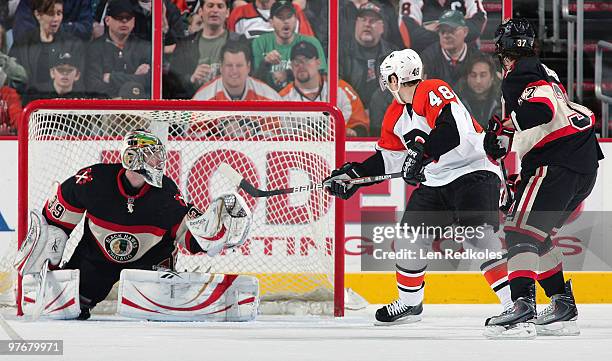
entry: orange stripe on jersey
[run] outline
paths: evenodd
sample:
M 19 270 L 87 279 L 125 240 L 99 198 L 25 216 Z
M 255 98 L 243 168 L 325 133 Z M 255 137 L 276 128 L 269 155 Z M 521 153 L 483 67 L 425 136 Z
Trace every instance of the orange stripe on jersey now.
M 282 97 L 284 97 L 292 91 L 294 87 L 294 83 L 293 82 L 289 83 L 289 84 L 279 91 L 279 95 Z
M 472 123 L 477 133 L 482 133 L 483 131 L 483 129 L 481 125 L 475 120 L 473 116 L 471 116 Z
M 492 285 L 504 278 L 507 277 L 507 263 L 505 262 L 487 271 L 483 274 L 485 278 L 489 285 Z
M 399 30 L 403 43 L 407 49 L 411 47 L 411 37 L 408 29 L 404 21 L 401 21 L 399 28 Z
M 418 84 L 414 95 L 412 107 L 415 113 L 426 118 L 428 125 L 433 129 L 438 116 L 443 108 L 448 104 L 452 102 L 456 102 L 457 98 L 450 86 L 442 80 L 438 79 L 427 79 Z
M 405 150 L 405 147 L 401 139 L 394 133 L 394 129 L 404 110 L 404 105 L 400 104 L 394 99 L 387 109 L 383 119 L 381 133 L 378 143 L 379 147 L 387 150 L 396 151 Z
M 424 279 L 424 275 L 419 276 L 415 277 L 410 277 L 402 274 L 398 272 L 396 272 L 396 277 L 397 283 L 406 287 L 418 287 L 422 285 Z

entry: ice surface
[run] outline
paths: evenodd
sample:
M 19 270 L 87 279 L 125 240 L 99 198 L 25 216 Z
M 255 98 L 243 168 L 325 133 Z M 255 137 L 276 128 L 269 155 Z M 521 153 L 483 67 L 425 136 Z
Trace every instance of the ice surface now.
M 0 360 L 131 360 L 170 360 L 174 361 L 193 360 L 264 360 L 268 361 L 283 360 L 348 360 L 352 361 L 365 360 L 383 361 L 398 360 L 410 361 L 447 360 L 451 361 L 502 360 L 522 361 L 527 360 L 575 361 L 584 360 L 591 361 L 612 360 L 612 305 L 579 305 L 581 335 L 576 337 L 540 337 L 535 340 L 509 340 L 499 341 L 487 340 L 482 337 L 482 326 L 485 318 L 501 311 L 498 305 L 425 305 L 423 322 L 391 327 L 373 326 L 372 321 L 376 306 L 369 306 L 367 310 L 350 312 L 343 319 L 287 316 L 263 316 L 253 323 L 203 323 L 137 322 L 110 316 L 95 316 L 90 321 L 50 321 L 26 322 L 3 312 L 8 324 L 24 339 L 64 339 L 64 356 L 0 356 Z M 0 327 L 0 340 L 9 338 Z

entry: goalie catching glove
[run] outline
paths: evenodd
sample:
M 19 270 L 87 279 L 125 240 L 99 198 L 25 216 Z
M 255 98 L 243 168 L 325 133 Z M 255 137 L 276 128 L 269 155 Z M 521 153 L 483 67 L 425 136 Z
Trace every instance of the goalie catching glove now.
M 496 114 L 489 121 L 483 144 L 484 149 L 488 157 L 496 164 L 497 160 L 506 156 L 511 149 L 514 133 L 514 129 L 508 128 L 503 126 L 502 121 Z
M 224 249 L 231 249 L 242 245 L 246 240 L 252 221 L 252 215 L 244 199 L 238 193 L 232 193 L 228 194 L 224 194 L 214 199 L 204 214 L 192 208 L 186 222 L 187 227 L 200 246 L 209 256 L 213 256 L 219 253 Z

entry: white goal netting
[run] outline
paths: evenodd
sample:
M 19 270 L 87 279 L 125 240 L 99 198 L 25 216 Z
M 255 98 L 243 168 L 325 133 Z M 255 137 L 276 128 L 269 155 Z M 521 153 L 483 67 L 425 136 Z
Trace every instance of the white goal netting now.
M 83 167 L 100 162 L 118 162 L 122 136 L 129 130 L 140 128 L 150 129 L 165 140 L 168 153 L 166 174 L 177 183 L 185 200 L 205 209 L 214 195 L 233 190 L 230 183 L 217 169 L 222 162 L 230 166 L 259 189 L 287 188 L 322 181 L 336 166 L 336 139 L 339 132 L 343 132 L 341 115 L 321 105 L 311 110 L 304 110 L 298 106 L 276 110 L 280 104 L 264 103 L 253 105 L 235 103 L 232 108 L 215 110 L 214 103 L 202 104 L 200 111 L 194 102 L 116 102 L 68 102 L 39 105 L 27 117 L 27 137 L 20 137 L 20 166 L 27 166 L 27 178 L 19 180 L 28 187 L 20 190 L 20 228 L 28 210 L 40 209 L 52 192 L 54 182 L 62 182 Z M 188 254 L 179 249 L 175 269 L 182 271 L 253 274 L 259 278 L 263 300 L 280 302 L 297 300 L 322 303 L 316 313 L 333 313 L 335 280 L 336 210 L 334 200 L 322 191 L 305 192 L 262 198 L 254 198 L 241 191 L 253 212 L 253 224 L 247 242 L 237 250 L 225 252 L 215 257 Z M 70 238 L 64 257 L 68 261 L 82 233 L 82 221 Z M 0 265 L 0 277 L 8 277 L 11 259 L 5 258 Z M 336 310 L 342 307 L 336 298 Z

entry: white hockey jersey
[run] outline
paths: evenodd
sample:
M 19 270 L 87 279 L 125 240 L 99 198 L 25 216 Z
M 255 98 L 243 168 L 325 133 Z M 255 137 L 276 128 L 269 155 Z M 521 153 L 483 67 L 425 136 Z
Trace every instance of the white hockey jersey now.
M 486 155 L 483 146 L 484 133 L 482 128 L 473 118 L 446 82 L 437 79 L 423 80 L 417 87 L 411 108 L 398 103 L 394 100 L 388 109 L 383 120 L 381 135 L 376 147 L 382 154 L 385 165 L 385 173 L 400 172 L 405 158 L 406 143 L 411 137 L 415 129 L 429 134 L 436 126 L 438 116 L 446 105 L 450 104 L 451 110 L 460 138 L 459 145 L 442 155 L 438 160 L 427 165 L 424 171 L 426 179 L 423 185 L 435 187 L 445 185 L 463 175 L 480 170 L 490 171 L 500 176 L 500 168 L 490 161 Z

